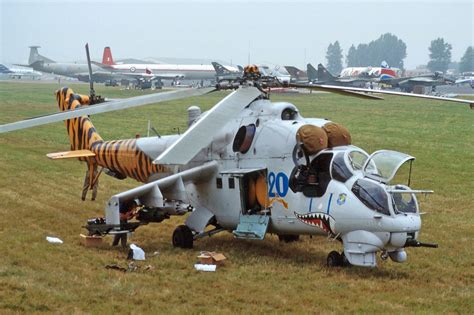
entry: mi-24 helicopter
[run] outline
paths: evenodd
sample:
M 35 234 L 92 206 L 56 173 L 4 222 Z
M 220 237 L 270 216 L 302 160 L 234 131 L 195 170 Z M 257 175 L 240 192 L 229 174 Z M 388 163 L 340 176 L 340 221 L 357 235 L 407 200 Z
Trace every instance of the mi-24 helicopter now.
M 329 266 L 351 265 L 374 267 L 377 263 L 376 254 L 380 252 L 382 259 L 390 258 L 396 262 L 404 262 L 407 258 L 406 247 L 437 247 L 436 244 L 419 242 L 421 220 L 417 194 L 432 192 L 425 190 L 414 190 L 402 183 L 394 182 L 395 175 L 402 165 L 413 162 L 414 157 L 400 152 L 381 150 L 370 155 L 359 147 L 352 145 L 350 132 L 341 125 L 322 118 L 303 118 L 295 105 L 285 102 L 270 102 L 266 87 L 272 86 L 272 78 L 263 78 L 256 67 L 247 67 L 243 77 L 234 82 L 218 83 L 217 87 L 165 92 L 102 103 L 100 98 L 75 94 L 71 89 L 64 88 L 55 93 L 61 113 L 40 117 L 0 126 L 0 133 L 64 120 L 71 144 L 71 150 L 47 155 L 53 159 L 76 158 L 87 163 L 90 170 L 100 166 L 110 175 L 120 179 L 131 177 L 144 184 L 110 197 L 105 207 L 105 217 L 89 221 L 86 226 L 90 234 L 126 234 L 145 224 L 162 221 L 173 215 L 183 215 L 191 211 L 184 224 L 177 227 L 171 237 L 174 247 L 191 248 L 198 239 L 228 230 L 237 238 L 263 240 L 267 233 L 273 233 L 287 241 L 296 240 L 299 235 L 323 235 L 342 242 L 343 252 L 330 252 L 326 260 Z M 88 115 L 205 94 L 229 86 L 236 89 L 206 112 L 202 113 L 195 106 L 189 109 L 189 128 L 181 135 L 158 136 L 124 140 L 104 141 L 94 127 Z M 379 98 L 370 93 L 374 90 L 327 86 L 299 86 L 364 98 Z M 422 96 L 426 98 L 473 104 L 467 100 Z M 388 92 L 388 94 L 415 96 L 407 93 Z M 98 178 L 90 175 L 90 187 Z

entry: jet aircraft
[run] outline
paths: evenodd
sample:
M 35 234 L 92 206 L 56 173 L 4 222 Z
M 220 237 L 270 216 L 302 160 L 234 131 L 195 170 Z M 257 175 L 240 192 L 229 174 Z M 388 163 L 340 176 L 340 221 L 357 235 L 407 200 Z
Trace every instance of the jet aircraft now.
M 434 92 L 436 87 L 436 86 L 454 84 L 455 80 L 452 79 L 445 76 L 440 72 L 436 72 L 432 74 L 417 76 L 397 78 L 380 79 L 379 83 L 391 86 L 391 87 L 398 88 L 403 91 L 408 92 L 412 92 L 416 86 L 431 87 Z

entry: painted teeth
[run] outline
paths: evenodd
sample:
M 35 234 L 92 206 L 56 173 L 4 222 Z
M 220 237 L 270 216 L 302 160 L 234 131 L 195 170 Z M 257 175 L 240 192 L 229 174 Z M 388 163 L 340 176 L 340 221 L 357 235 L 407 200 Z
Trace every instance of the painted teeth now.
M 311 226 L 317 227 L 327 232 L 329 232 L 330 226 L 329 228 L 330 222 L 330 216 L 326 214 L 322 213 L 310 213 L 302 215 L 295 212 L 296 217 L 306 224 L 307 224 Z

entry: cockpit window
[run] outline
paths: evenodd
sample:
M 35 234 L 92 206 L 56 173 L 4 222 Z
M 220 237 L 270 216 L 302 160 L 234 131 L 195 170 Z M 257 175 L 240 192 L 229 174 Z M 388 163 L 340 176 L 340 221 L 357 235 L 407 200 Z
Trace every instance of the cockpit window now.
M 354 184 L 352 188 L 352 192 L 356 195 L 361 202 L 371 209 L 386 215 L 390 215 L 388 199 L 388 195 L 382 186 L 372 181 L 364 179 L 358 179 Z
M 344 152 L 341 152 L 337 153 L 333 160 L 332 165 L 331 174 L 333 179 L 337 180 L 344 183 L 345 182 L 353 175 L 352 173 L 347 166 L 344 157 Z
M 367 155 L 362 152 L 358 151 L 352 151 L 348 154 L 348 158 L 351 165 L 354 170 L 362 170 L 365 163 L 368 157 Z
M 393 204 L 393 208 L 394 208 L 396 213 L 416 213 L 417 211 L 417 203 L 416 196 L 412 193 L 392 192 L 391 195 Z M 403 186 L 399 185 L 398 185 L 394 188 L 399 191 L 402 190 L 406 190 L 407 188 Z

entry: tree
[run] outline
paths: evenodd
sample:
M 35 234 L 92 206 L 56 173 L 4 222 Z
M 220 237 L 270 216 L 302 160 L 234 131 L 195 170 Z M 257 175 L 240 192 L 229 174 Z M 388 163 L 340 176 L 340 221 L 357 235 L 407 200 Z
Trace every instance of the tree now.
M 449 43 L 445 43 L 444 38 L 438 38 L 430 42 L 432 43 L 429 48 L 430 54 L 429 53 L 430 60 L 427 66 L 429 70 L 433 72 L 437 71 L 446 72 L 446 71 L 451 60 L 451 51 L 452 47 Z
M 348 53 L 346 57 L 346 63 L 348 67 L 352 67 L 356 66 L 357 60 L 356 61 L 357 55 L 356 57 L 357 51 L 354 45 L 351 45 L 351 46 L 348 51 Z
M 466 50 L 466 51 L 461 60 L 459 64 L 459 72 L 463 73 L 464 72 L 473 72 L 474 70 L 474 50 L 472 46 L 469 46 Z
M 347 65 L 352 67 L 357 66 L 363 67 L 370 66 L 379 66 L 385 60 L 390 66 L 394 67 L 403 68 L 404 65 L 403 60 L 406 56 L 406 44 L 396 36 L 390 33 L 382 34 L 377 40 L 372 41 L 368 44 L 359 44 L 356 49 L 353 44 L 350 48 L 347 55 Z
M 329 44 L 326 55 L 327 63 L 327 68 L 330 73 L 334 74 L 338 74 L 341 72 L 342 68 L 342 50 L 338 41 L 337 41 L 333 44 Z

